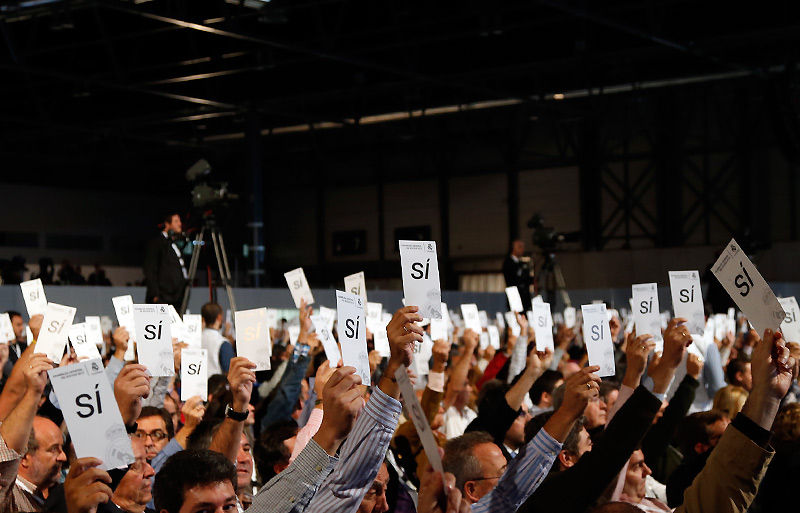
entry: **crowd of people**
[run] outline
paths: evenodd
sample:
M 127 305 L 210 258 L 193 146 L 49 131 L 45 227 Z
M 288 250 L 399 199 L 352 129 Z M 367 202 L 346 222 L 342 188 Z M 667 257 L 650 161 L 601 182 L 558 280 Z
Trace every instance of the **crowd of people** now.
M 508 512 L 768 512 L 789 509 L 794 501 L 791 483 L 800 447 L 800 409 L 797 378 L 800 345 L 785 341 L 781 333 L 748 331 L 742 317 L 735 330 L 709 344 L 702 357 L 690 349 L 694 339 L 680 318 L 672 318 L 663 331 L 663 349 L 656 353 L 653 337 L 623 329 L 625 319 L 610 318 L 618 375 L 601 379 L 589 363 L 579 326 L 555 325 L 555 351 L 536 352 L 535 333 L 524 315 L 516 314 L 520 332 L 507 328 L 498 347 L 481 343 L 481 336 L 453 317 L 446 339 L 430 340 L 430 329 L 413 305 L 396 310 L 386 328 L 390 355 L 375 350 L 375 334 L 367 333 L 371 386 L 365 386 L 354 368 L 328 360 L 312 322 L 313 306 L 300 305 L 298 315 L 299 334 L 294 341 L 284 323 L 271 327 L 271 370 L 257 372 L 255 364 L 236 354 L 236 340 L 220 306 L 210 302 L 202 308 L 202 344 L 209 354 L 208 401 L 196 396 L 181 402 L 180 365 L 184 341 L 173 339 L 175 377 L 152 377 L 144 365 L 124 359 L 130 336 L 123 326 L 104 334 L 103 362 L 136 459 L 125 469 L 102 470 L 99 458 L 77 458 L 70 434 L 47 376 L 50 369 L 79 361 L 71 348 L 58 363 L 35 351 L 43 316 L 35 315 L 26 321 L 33 339 L 28 340 L 24 315 L 9 311 L 15 338 L 0 342 L 0 366 L 3 370 L 0 417 L 0 512 L 64 512 L 189 513 L 251 510 L 256 513 L 343 512 L 383 513 Z M 420 428 L 413 423 L 395 373 L 405 367 L 409 373 L 439 454 L 425 453 Z M 429 355 L 418 350 L 425 343 L 433 345 Z M 433 469 L 441 459 L 443 473 Z

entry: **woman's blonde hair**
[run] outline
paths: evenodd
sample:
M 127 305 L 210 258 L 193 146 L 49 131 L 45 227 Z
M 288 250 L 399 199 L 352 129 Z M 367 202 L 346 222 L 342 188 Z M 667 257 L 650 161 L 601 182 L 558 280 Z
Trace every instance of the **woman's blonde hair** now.
M 714 397 L 712 408 L 724 412 L 731 420 L 742 409 L 748 397 L 748 393 L 746 389 L 740 386 L 734 385 L 727 385 L 717 391 Z

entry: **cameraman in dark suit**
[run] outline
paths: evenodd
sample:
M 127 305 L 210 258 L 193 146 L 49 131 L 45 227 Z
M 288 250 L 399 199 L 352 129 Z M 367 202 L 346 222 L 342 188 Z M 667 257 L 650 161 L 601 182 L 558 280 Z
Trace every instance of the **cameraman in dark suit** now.
M 525 252 L 525 243 L 521 240 L 517 239 L 512 242 L 510 254 L 505 259 L 503 265 L 503 274 L 505 278 L 506 287 L 516 286 L 518 288 L 523 307 L 527 312 L 531 307 L 531 301 L 530 286 L 532 281 L 529 262 L 522 259 Z
M 188 279 L 188 275 L 181 251 L 175 243 L 174 236 L 182 233 L 182 223 L 179 214 L 169 214 L 164 219 L 164 226 L 161 234 L 147 243 L 144 266 L 145 283 L 147 288 L 146 295 L 146 303 L 154 303 L 172 304 L 179 311 Z

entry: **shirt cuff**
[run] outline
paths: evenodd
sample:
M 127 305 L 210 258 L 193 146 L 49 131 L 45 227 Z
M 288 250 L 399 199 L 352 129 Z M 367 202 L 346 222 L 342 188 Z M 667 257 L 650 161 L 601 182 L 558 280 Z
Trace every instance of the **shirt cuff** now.
M 542 428 L 533 439 L 528 443 L 537 447 L 542 453 L 557 454 L 562 448 L 562 444 L 555 439 Z
M 321 472 L 328 468 L 332 469 L 338 461 L 338 457 L 328 455 L 314 439 L 312 438 L 293 462 L 294 468 L 300 469 L 301 472 L 307 473 L 307 478 L 313 483 L 314 474 Z
M 740 412 L 735 417 L 732 422 L 733 426 L 755 443 L 763 448 L 767 448 L 771 439 L 771 432 L 765 429 L 757 424 L 747 416 Z
M 659 393 L 651 392 L 654 396 L 662 402 L 666 399 L 666 393 Z
M 369 400 L 361 413 L 366 414 L 375 420 L 384 427 L 393 431 L 397 426 L 399 416 L 402 410 L 402 406 L 399 401 L 387 395 L 378 387 L 374 387 Z
M 427 386 L 432 390 L 440 393 L 444 392 L 445 374 L 437 372 L 429 372 L 428 377 L 428 382 Z
M 0 434 L 0 462 L 15 461 L 13 460 L 21 459 L 21 455 L 14 450 L 7 446 L 6 442 Z

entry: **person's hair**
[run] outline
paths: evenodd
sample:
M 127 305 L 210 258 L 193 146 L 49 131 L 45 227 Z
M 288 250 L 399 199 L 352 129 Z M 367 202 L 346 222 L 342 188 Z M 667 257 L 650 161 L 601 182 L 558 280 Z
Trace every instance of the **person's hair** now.
M 220 305 L 211 302 L 204 304 L 201 308 L 201 315 L 204 322 L 207 327 L 212 326 L 217 320 L 223 311 Z
M 493 379 L 484 383 L 480 390 L 477 400 L 477 408 L 479 413 L 487 404 L 495 404 L 499 401 L 504 400 L 503 396 L 504 396 L 507 390 L 507 385 L 498 379 Z
M 232 489 L 236 490 L 237 479 L 235 465 L 221 454 L 213 451 L 188 449 L 179 452 L 169 457 L 155 477 L 153 488 L 153 498 L 156 511 L 166 511 L 170 513 L 178 513 L 183 504 L 186 492 L 194 487 L 227 481 L 231 483 Z
M 18 317 L 22 318 L 22 314 L 17 311 L 12 310 L 8 310 L 6 313 L 8 314 L 10 320 L 14 321 L 13 320 L 14 317 Z
M 800 440 L 800 403 L 788 403 L 783 406 L 778 413 L 773 425 L 772 429 L 776 443 L 791 442 Z
M 618 382 L 605 380 L 599 384 L 599 397 L 607 402 L 608 395 L 613 391 L 617 391 L 621 388 Z
M 206 449 L 210 446 L 213 437 L 222 425 L 223 419 L 219 418 L 214 418 L 210 419 L 205 419 L 201 421 L 187 438 L 187 449 L 201 450 Z
M 721 411 L 726 414 L 728 418 L 732 418 L 741 411 L 749 395 L 746 389 L 740 386 L 734 385 L 728 385 L 718 390 L 714 396 L 712 409 Z
M 216 396 L 226 391 L 229 387 L 226 376 L 222 374 L 215 374 L 208 377 L 208 392 L 209 396 Z
M 281 421 L 275 422 L 265 429 L 254 446 L 253 449 L 253 456 L 262 482 L 266 482 L 276 475 L 274 467 L 277 464 L 283 462 L 288 463 L 291 453 L 286 445 L 284 441 L 296 435 L 298 430 L 297 423 L 292 419 L 289 419 Z
M 745 366 L 749 364 L 750 362 L 738 359 L 729 361 L 725 370 L 725 377 L 727 382 L 732 385 L 741 385 L 741 382 L 736 378 L 736 374 L 739 372 L 745 373 Z
M 543 427 L 552 416 L 554 412 L 550 411 L 537 415 L 527 422 L 525 426 L 525 443 L 530 442 Z M 562 445 L 562 449 L 573 453 L 577 454 L 580 433 L 584 426 L 585 422 L 585 418 L 581 415 L 574 424 Z
M 39 447 L 39 443 L 34 429 L 32 427 L 29 436 L 25 453 L 22 456 L 36 452 Z
M 152 406 L 144 406 L 141 411 L 139 418 L 152 417 L 156 416 L 161 417 L 164 422 L 169 441 L 174 437 L 174 426 L 171 415 L 166 409 Z
M 694 447 L 697 443 L 710 444 L 709 430 L 709 426 L 725 418 L 725 415 L 721 412 L 714 409 L 709 411 L 697 412 L 685 417 L 680 425 L 676 435 L 679 443 L 679 448 L 685 458 L 694 453 Z
M 546 369 L 533 384 L 529 392 L 530 398 L 534 405 L 538 405 L 541 401 L 543 393 L 552 394 L 557 382 L 563 378 L 562 373 L 556 370 Z
M 558 410 L 563 402 L 564 398 L 565 390 L 565 384 L 563 383 L 555 388 L 552 393 L 552 403 L 553 411 Z
M 494 443 L 493 438 L 489 433 L 481 431 L 472 431 L 450 440 L 446 444 L 444 448 L 445 454 L 442 462 L 444 470 L 453 474 L 456 480 L 455 487 L 462 491 L 465 482 L 482 477 L 482 471 L 480 462 L 473 452 L 475 447 L 482 444 L 490 443 Z

